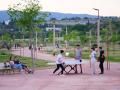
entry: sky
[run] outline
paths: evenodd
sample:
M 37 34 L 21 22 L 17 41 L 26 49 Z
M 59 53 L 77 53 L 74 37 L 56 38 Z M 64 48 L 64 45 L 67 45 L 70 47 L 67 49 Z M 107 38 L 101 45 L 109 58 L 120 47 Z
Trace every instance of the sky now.
M 120 16 L 120 0 L 39 0 L 41 5 L 42 5 L 42 11 L 60 12 L 65 13 L 83 14 L 86 14 L 97 15 L 97 10 L 96 12 L 93 8 L 99 9 L 100 13 L 100 16 Z M 21 0 L 0 0 L 0 10 L 6 10 L 8 9 L 8 5 L 13 5 L 11 4 L 16 3 Z

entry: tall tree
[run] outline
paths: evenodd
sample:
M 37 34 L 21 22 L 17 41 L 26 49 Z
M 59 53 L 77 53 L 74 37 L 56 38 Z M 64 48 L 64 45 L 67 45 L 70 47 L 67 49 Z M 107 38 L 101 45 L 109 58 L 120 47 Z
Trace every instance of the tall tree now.
M 23 28 L 22 31 L 24 28 L 24 31 L 29 31 L 30 39 L 30 46 L 32 47 L 31 49 L 32 65 L 33 71 L 34 69 L 34 58 L 35 60 L 34 55 L 34 48 L 33 50 L 34 46 L 34 35 L 35 31 L 34 31 L 37 26 L 37 24 L 39 24 L 43 23 L 44 20 L 47 14 L 42 12 L 41 11 L 42 8 L 38 0 L 21 0 L 20 2 L 14 5 L 9 7 L 8 13 L 12 21 L 14 21 L 18 27 L 19 28 Z

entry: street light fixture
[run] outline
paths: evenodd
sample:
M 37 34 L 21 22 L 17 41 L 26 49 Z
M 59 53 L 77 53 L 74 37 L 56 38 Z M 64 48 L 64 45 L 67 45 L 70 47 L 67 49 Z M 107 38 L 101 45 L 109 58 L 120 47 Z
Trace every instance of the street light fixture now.
M 99 9 L 94 8 L 92 8 L 98 12 L 98 16 L 97 25 L 97 45 L 99 48 L 100 44 L 100 18 L 99 13 Z

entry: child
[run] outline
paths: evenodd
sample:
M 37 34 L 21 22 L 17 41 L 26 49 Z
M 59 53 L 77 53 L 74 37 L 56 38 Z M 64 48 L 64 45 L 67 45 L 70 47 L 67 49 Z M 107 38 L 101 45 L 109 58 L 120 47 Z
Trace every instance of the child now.
M 54 73 L 58 70 L 59 70 L 60 67 L 61 69 L 61 73 L 62 75 L 64 70 L 63 63 L 64 63 L 63 60 L 63 56 L 64 50 L 60 50 L 60 55 L 59 53 L 56 60 L 57 68 L 52 72 Z

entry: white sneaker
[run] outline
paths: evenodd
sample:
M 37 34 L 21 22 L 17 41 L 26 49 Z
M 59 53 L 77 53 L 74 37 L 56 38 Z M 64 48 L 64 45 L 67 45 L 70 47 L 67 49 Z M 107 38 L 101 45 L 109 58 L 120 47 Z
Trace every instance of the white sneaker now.
M 62 75 L 59 76 L 66 76 L 62 74 Z

